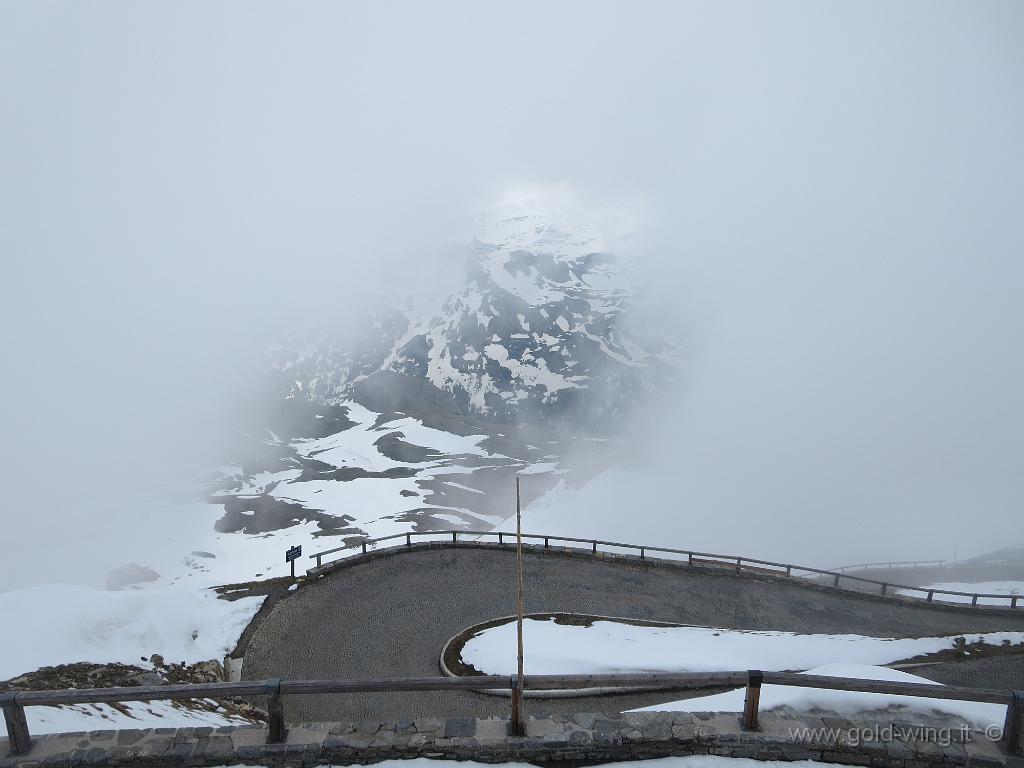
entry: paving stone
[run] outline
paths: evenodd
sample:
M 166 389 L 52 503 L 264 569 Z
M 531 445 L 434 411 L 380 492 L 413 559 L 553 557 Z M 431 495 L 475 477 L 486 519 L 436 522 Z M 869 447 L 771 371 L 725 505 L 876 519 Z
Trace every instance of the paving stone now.
M 466 718 L 452 718 L 445 721 L 444 734 L 444 738 L 467 737 L 475 736 L 477 720 Z
M 444 721 L 437 718 L 418 718 L 413 722 L 418 733 L 440 732 L 444 729 Z
M 574 730 L 569 734 L 568 743 L 571 746 L 580 746 L 592 744 L 592 736 L 587 730 Z
M 606 716 L 596 713 L 581 713 L 573 716 L 572 720 L 583 728 L 589 730 L 593 728 L 594 722 L 598 719 L 604 719 Z
M 115 742 L 118 745 L 130 745 L 138 743 L 149 735 L 149 730 L 120 730 L 116 731 Z
M 509 736 L 510 730 L 510 721 L 502 719 L 493 718 L 489 719 L 476 720 L 476 738 L 479 740 L 503 740 Z
M 363 720 L 359 722 L 358 728 L 359 732 L 366 734 L 375 734 L 383 724 L 374 720 Z
M 173 743 L 173 737 L 169 735 L 163 735 L 153 734 L 141 744 L 140 754 L 145 757 L 162 757 L 171 747 Z

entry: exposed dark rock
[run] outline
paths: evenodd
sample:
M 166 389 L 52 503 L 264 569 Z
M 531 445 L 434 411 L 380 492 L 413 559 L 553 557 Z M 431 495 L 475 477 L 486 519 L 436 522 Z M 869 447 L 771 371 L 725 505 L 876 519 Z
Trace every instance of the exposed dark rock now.
M 409 443 L 402 439 L 406 436 L 401 432 L 392 432 L 378 439 L 374 444 L 384 456 L 398 462 L 409 463 L 424 463 L 442 458 L 446 455 L 434 449 L 419 446 Z
M 315 521 L 322 532 L 332 534 L 354 532 L 347 525 L 355 519 L 348 515 L 338 516 L 327 514 L 321 510 L 308 509 L 297 503 L 289 502 L 267 495 L 246 497 L 236 496 L 219 498 L 215 500 L 224 504 L 225 514 L 215 525 L 215 529 L 219 532 L 263 533 L 283 529 L 309 521 Z

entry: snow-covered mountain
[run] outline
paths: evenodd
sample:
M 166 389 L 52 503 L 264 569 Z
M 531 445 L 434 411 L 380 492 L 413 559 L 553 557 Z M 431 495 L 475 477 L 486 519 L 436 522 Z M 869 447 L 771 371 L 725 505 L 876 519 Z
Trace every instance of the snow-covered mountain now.
M 219 534 L 261 536 L 284 530 L 310 538 L 330 536 L 352 541 L 408 529 L 491 528 L 514 512 L 514 476 L 521 476 L 527 503 L 557 486 L 580 484 L 615 460 L 619 434 L 635 403 L 654 396 L 675 375 L 675 346 L 649 329 L 634 334 L 628 322 L 631 307 L 643 299 L 627 260 L 616 254 L 627 247 L 633 224 L 628 210 L 587 208 L 564 186 L 524 190 L 481 214 L 462 252 L 463 279 L 457 289 L 432 306 L 420 297 L 402 298 L 367 321 L 355 341 L 342 342 L 328 332 L 291 338 L 273 348 L 270 364 L 277 405 L 272 416 L 228 462 L 216 481 L 211 501 L 225 510 L 215 526 Z
M 279 346 L 272 361 L 285 395 L 334 405 L 353 398 L 374 408 L 428 413 L 441 401 L 451 410 L 491 422 L 526 424 L 568 422 L 577 429 L 607 430 L 607 422 L 625 416 L 630 400 L 649 394 L 673 373 L 674 348 L 655 334 L 632 335 L 624 321 L 632 303 L 641 300 L 627 261 L 614 255 L 630 238 L 632 219 L 627 210 L 585 210 L 566 187 L 543 187 L 523 193 L 479 215 L 473 239 L 464 249 L 464 286 L 437 306 L 418 306 L 414 298 L 373 318 L 359 344 L 345 348 L 326 337 L 295 346 Z

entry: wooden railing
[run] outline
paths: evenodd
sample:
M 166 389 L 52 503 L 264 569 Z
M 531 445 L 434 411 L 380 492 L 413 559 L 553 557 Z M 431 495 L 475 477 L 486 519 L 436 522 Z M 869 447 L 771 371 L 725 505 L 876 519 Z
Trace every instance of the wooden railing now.
M 0 695 L 0 705 L 3 709 L 11 752 L 26 755 L 31 749 L 32 743 L 25 713 L 26 707 L 164 700 L 173 700 L 265 696 L 268 717 L 268 742 L 279 743 L 287 738 L 281 698 L 288 695 L 378 692 L 436 691 L 458 689 L 498 689 L 512 691 L 512 707 L 518 708 L 519 722 L 526 722 L 516 676 L 478 675 L 479 676 L 360 680 L 287 680 L 275 679 L 224 683 L 182 684 L 111 688 L 8 692 Z M 1003 731 L 1004 746 L 1010 751 L 1019 751 L 1022 720 L 1024 716 L 1024 691 L 981 689 L 948 686 L 749 670 L 705 673 L 649 673 L 570 675 L 524 675 L 522 689 L 527 690 L 573 690 L 593 688 L 649 688 L 653 690 L 676 690 L 747 686 L 742 722 L 744 729 L 757 728 L 760 688 L 764 684 L 1006 704 L 1007 708 Z
M 908 568 L 942 567 L 946 565 L 948 561 L 940 560 L 896 561 L 891 561 L 856 564 L 841 566 L 831 570 L 845 573 L 852 570 L 860 570 L 879 569 L 886 568 L 890 570 Z
M 977 608 L 979 599 L 990 599 L 1000 601 L 995 607 L 1018 608 L 1019 595 L 962 592 L 899 584 L 851 575 L 839 571 L 820 569 L 741 556 L 710 553 L 664 547 L 549 535 L 523 533 L 523 540 L 543 541 L 543 549 L 549 549 L 552 543 L 565 544 L 575 549 L 589 549 L 594 555 L 616 549 L 637 552 L 642 561 L 651 553 L 670 556 L 656 559 L 702 566 L 720 566 L 739 572 L 744 571 L 789 577 L 830 578 L 824 584 L 839 588 L 842 582 L 878 587 L 878 594 L 887 595 L 894 591 L 922 594 L 903 594 L 910 598 L 933 603 L 935 596 L 951 596 L 971 598 L 970 605 Z M 460 537 L 495 537 L 498 544 L 515 542 L 515 533 L 501 531 L 453 530 L 399 533 L 373 539 L 366 539 L 358 543 L 320 551 L 309 556 L 321 569 L 326 556 L 343 552 L 365 554 L 384 542 L 396 542 L 390 546 L 412 546 L 413 538 L 442 537 L 457 543 Z

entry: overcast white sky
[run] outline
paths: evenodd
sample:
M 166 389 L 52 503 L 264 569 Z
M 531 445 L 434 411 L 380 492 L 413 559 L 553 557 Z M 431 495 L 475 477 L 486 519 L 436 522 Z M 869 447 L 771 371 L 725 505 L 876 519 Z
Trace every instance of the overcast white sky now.
M 652 420 L 650 443 L 658 456 L 644 501 L 690 533 L 689 519 L 776 519 L 785 526 L 750 528 L 749 544 L 771 552 L 816 541 L 848 542 L 851 560 L 870 549 L 946 557 L 953 534 L 963 534 L 962 552 L 1020 540 L 1024 488 L 1022 294 L 1024 283 L 1024 6 L 1018 2 L 434 2 L 26 2 L 0 2 L 0 253 L 3 257 L 2 348 L 2 536 L 17 550 L 0 567 L 0 589 L 47 543 L 64 558 L 85 547 L 107 547 L 106 522 L 130 519 L 136 499 L 167 482 L 172 459 L 202 454 L 224 399 L 240 399 L 266 337 L 292 322 L 327 317 L 340 324 L 364 295 L 390 292 L 397 274 L 414 284 L 431 276 L 435 248 L 464 225 L 465 214 L 512 179 L 570 182 L 595 199 L 643 199 L 647 215 L 638 240 L 661 291 L 673 297 L 698 335 L 686 388 Z M 900 536 L 866 546 L 851 522 L 897 526 Z

